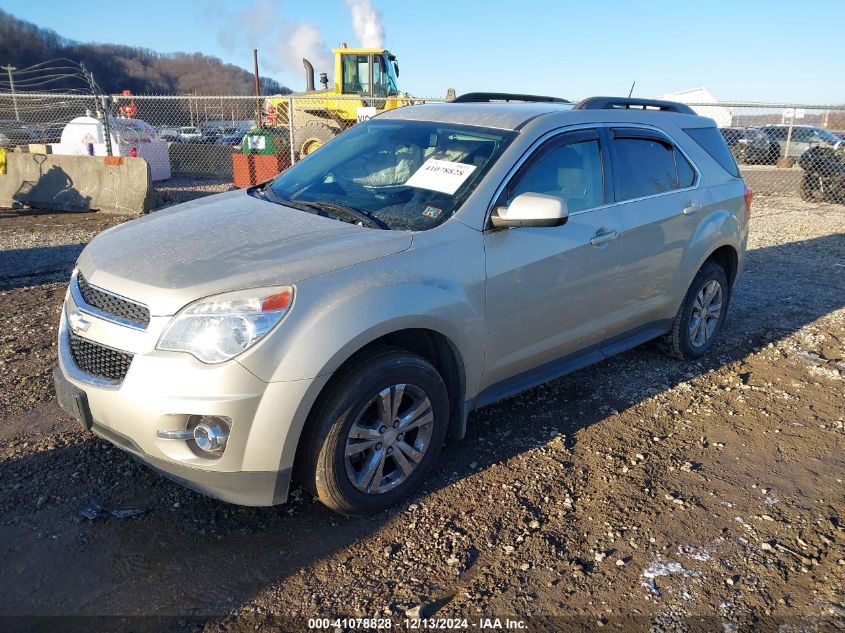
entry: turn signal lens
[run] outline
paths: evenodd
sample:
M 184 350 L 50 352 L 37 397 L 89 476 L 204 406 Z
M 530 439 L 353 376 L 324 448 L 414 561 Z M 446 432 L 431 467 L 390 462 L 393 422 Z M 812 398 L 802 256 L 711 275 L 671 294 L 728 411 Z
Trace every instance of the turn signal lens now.
M 262 302 L 261 309 L 263 312 L 279 310 L 285 310 L 290 305 L 292 298 L 292 294 L 289 289 L 281 292 L 264 298 Z

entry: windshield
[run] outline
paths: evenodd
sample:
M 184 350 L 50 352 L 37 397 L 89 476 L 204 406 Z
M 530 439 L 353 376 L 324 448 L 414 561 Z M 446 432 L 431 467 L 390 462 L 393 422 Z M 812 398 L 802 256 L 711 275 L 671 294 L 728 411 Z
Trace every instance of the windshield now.
M 400 121 L 374 119 L 357 125 L 279 175 L 269 186 L 276 201 L 283 203 L 290 201 L 295 206 L 321 206 L 331 215 L 333 208 L 343 207 L 373 218 L 373 223 L 394 230 L 427 230 L 444 222 L 456 211 L 515 136 L 515 132 L 421 121 Z

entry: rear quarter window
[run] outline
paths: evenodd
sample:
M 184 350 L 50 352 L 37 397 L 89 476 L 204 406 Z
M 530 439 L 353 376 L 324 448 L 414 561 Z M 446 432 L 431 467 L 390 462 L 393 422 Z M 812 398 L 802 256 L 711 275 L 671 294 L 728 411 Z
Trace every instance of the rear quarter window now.
M 727 172 L 731 175 L 736 177 L 740 177 L 740 172 L 735 160 L 728 147 L 723 136 L 716 127 L 708 127 L 706 128 L 687 128 L 683 130 L 716 161 Z

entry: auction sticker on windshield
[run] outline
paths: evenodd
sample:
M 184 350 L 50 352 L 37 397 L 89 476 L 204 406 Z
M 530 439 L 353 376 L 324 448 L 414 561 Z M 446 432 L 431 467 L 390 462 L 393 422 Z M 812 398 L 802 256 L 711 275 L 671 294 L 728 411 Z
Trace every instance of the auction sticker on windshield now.
M 429 159 L 406 181 L 406 185 L 445 193 L 450 195 L 454 194 L 457 190 L 476 168 L 477 166 L 437 159 Z

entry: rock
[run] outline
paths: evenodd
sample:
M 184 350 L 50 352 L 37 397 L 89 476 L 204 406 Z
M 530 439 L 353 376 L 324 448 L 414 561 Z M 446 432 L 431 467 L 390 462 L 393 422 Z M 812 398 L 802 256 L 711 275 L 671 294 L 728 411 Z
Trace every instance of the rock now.
M 540 529 L 541 525 L 539 521 L 535 519 L 529 523 L 529 528 L 533 529 L 535 530 Z
M 460 562 L 459 559 L 454 556 L 452 556 L 446 560 L 447 564 L 451 566 L 455 566 L 456 565 Z
M 46 504 L 48 499 L 46 495 L 43 495 L 39 496 L 36 502 L 36 509 L 40 509 Z
M 421 612 L 422 606 L 418 605 L 405 610 L 405 615 L 409 618 L 413 619 L 417 619 L 421 617 Z
M 594 555 L 594 560 L 597 562 L 601 562 L 606 558 L 606 554 L 603 552 L 596 552 Z
M 506 555 L 509 555 L 513 553 L 515 548 L 511 545 L 507 545 L 503 547 L 503 548 Z
M 615 563 L 617 567 L 620 567 L 625 566 L 626 562 L 625 560 L 620 558 L 621 559 L 617 559 Z

